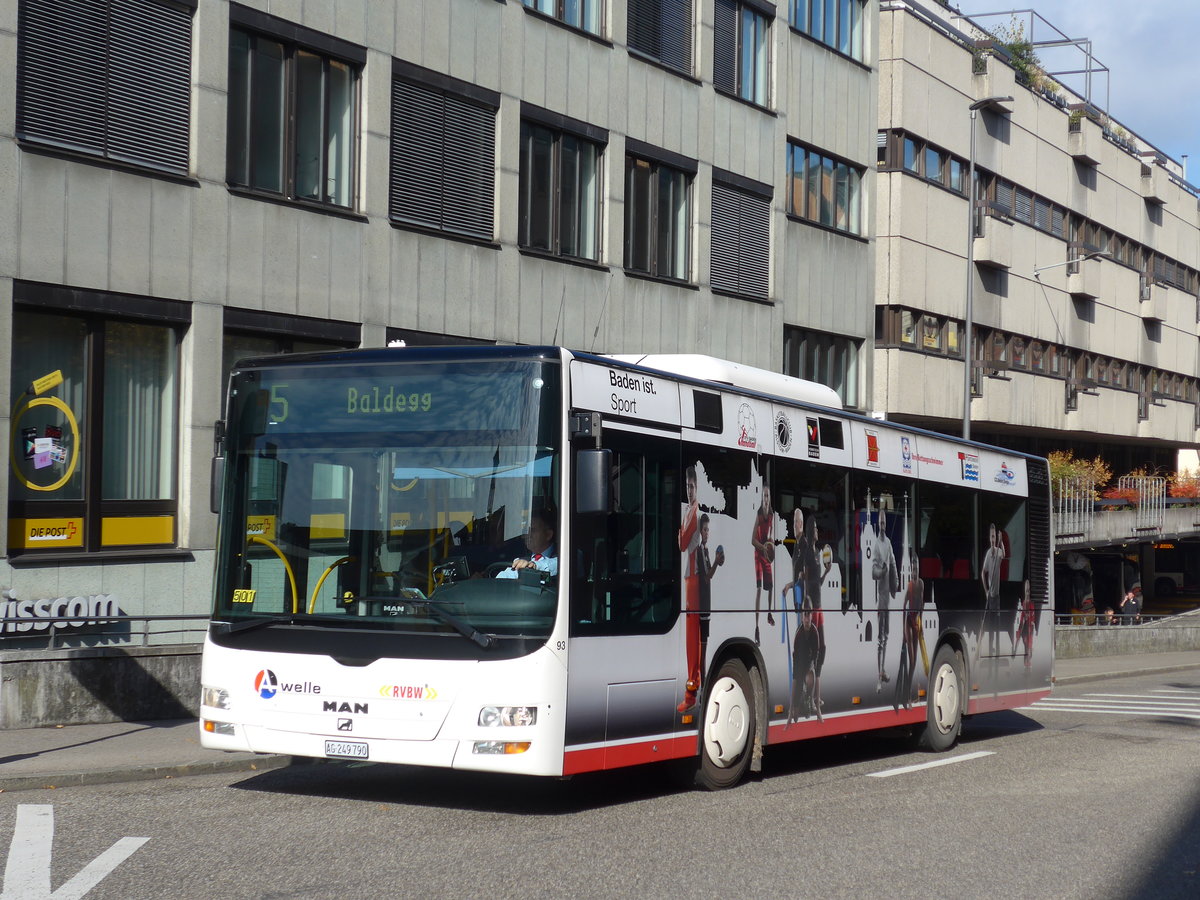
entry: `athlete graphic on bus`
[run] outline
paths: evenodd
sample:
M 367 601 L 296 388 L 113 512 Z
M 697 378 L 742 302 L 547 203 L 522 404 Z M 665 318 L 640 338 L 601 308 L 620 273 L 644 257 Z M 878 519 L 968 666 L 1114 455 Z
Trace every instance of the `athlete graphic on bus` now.
M 1037 626 L 1038 613 L 1037 608 L 1032 598 L 1031 583 L 1027 577 L 1023 582 L 1022 595 L 1019 608 L 1012 653 L 1015 655 L 1018 644 L 1024 643 L 1024 668 L 1031 668 L 1034 636 Z
M 684 556 L 684 584 L 685 642 L 687 666 L 687 675 L 684 700 L 678 705 L 678 712 L 683 713 L 695 706 L 702 682 L 711 614 L 711 579 L 717 568 L 724 564 L 724 550 L 719 545 L 710 557 L 708 539 L 711 522 L 707 513 L 701 513 L 698 502 L 697 471 L 694 465 L 685 470 L 686 505 L 679 533 L 679 548 Z
M 803 507 L 797 506 L 793 513 L 793 532 L 795 540 L 792 558 L 792 580 L 783 587 L 782 595 L 785 612 L 790 599 L 795 611 L 797 624 L 793 645 L 792 672 L 792 702 L 789 706 L 788 725 L 797 720 L 796 713 L 797 707 L 805 717 L 813 713 L 819 721 L 823 721 L 820 680 L 826 654 L 825 625 L 821 596 L 826 579 L 832 568 L 832 552 L 828 545 L 819 546 L 816 517 L 810 513 L 806 519 Z M 815 632 L 816 651 L 809 657 L 806 647 L 813 638 L 809 631 Z M 805 649 L 804 665 L 800 665 L 802 644 Z M 804 702 L 796 703 L 797 696 L 802 696 Z M 803 682 L 806 686 L 798 693 Z
M 915 558 L 910 557 L 908 561 L 908 578 L 904 593 L 902 616 L 902 638 L 899 667 L 893 705 L 895 709 L 912 708 L 913 696 L 913 681 L 919 651 L 925 673 L 929 670 L 928 652 L 925 643 L 921 618 L 925 607 L 925 582 L 920 576 Z
M 878 674 L 876 692 L 882 691 L 882 685 L 890 680 L 885 669 L 886 650 L 889 634 L 889 623 L 891 599 L 899 589 L 900 581 L 892 544 L 887 532 L 887 517 L 882 505 L 877 514 L 875 535 L 871 545 L 871 575 L 874 585 L 877 614 L 877 668 Z
M 761 602 L 765 598 L 767 605 L 767 625 L 772 626 L 776 623 L 771 610 L 773 599 L 773 571 L 775 547 L 773 536 L 774 511 L 771 505 L 770 487 L 765 476 L 762 481 L 761 502 L 756 514 L 751 535 L 751 542 L 754 552 L 754 563 L 756 586 L 754 603 L 755 617 L 754 639 L 756 644 L 760 644 L 760 634 L 759 621 Z
M 1000 620 L 1000 594 L 1002 567 L 1005 556 L 1003 538 L 996 524 L 991 522 L 988 531 L 989 544 L 983 559 L 980 574 L 980 581 L 984 594 L 984 608 L 980 623 L 980 630 L 976 648 L 976 658 L 979 657 L 986 632 L 989 646 L 989 655 L 996 655 L 998 651 Z

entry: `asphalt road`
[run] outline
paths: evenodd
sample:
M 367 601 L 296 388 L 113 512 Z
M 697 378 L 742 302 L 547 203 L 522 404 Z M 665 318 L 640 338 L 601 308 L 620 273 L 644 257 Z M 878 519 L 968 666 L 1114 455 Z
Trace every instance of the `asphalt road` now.
M 763 777 L 725 793 L 701 793 L 676 787 L 667 769 L 650 768 L 558 782 L 529 781 L 371 765 L 319 764 L 257 774 L 227 774 L 0 795 L 0 852 L 9 851 L 3 900 L 41 898 L 78 875 L 72 895 L 96 898 L 656 897 L 1195 898 L 1200 891 L 1200 670 L 1093 682 L 1062 688 L 1036 708 L 971 720 L 958 747 L 943 756 L 911 752 L 899 734 L 877 734 L 767 750 Z M 48 862 L 50 888 L 43 894 L 38 867 Z M 45 827 L 53 825 L 52 860 Z

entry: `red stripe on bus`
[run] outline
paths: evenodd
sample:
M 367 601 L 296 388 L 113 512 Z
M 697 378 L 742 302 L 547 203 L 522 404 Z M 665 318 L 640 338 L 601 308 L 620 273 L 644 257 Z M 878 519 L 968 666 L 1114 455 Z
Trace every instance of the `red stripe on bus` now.
M 572 775 L 586 772 L 620 768 L 651 762 L 684 758 L 697 755 L 697 740 L 695 734 L 669 738 L 578 750 L 568 750 L 564 755 L 563 775 Z
M 925 721 L 926 712 L 923 704 L 912 709 L 886 710 L 827 718 L 822 721 L 807 719 L 790 724 L 774 724 L 769 727 L 768 740 L 771 744 L 884 728 L 904 726 Z
M 684 758 L 696 755 L 697 739 L 695 735 L 684 735 L 678 737 L 568 751 L 564 755 L 563 775 L 570 775 L 625 767 L 651 762 Z M 927 717 L 926 705 L 922 703 L 910 709 L 876 711 L 828 718 L 823 721 L 809 719 L 791 724 L 771 724 L 768 729 L 768 744 L 775 744 L 872 730 L 923 724 Z M 969 702 L 969 715 L 1027 706 L 1051 694 L 1049 689 L 992 697 L 974 697 Z
M 1049 688 L 1016 694 L 1009 694 L 994 696 L 977 696 L 970 699 L 969 706 L 969 714 L 975 714 L 1017 708 L 1031 705 L 1036 701 L 1049 696 L 1051 692 Z

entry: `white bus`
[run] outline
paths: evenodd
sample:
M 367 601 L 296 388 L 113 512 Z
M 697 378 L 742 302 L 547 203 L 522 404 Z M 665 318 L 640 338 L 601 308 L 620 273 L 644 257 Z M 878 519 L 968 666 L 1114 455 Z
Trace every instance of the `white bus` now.
M 668 760 L 692 760 L 701 786 L 723 788 L 759 769 L 766 745 L 883 727 L 911 727 L 928 749 L 951 747 L 966 715 L 1027 705 L 1050 691 L 1053 655 L 1050 508 L 1046 461 L 875 420 L 842 410 L 832 389 L 695 355 L 620 359 L 541 346 L 362 350 L 243 361 L 230 378 L 227 424 L 220 428 L 213 500 L 220 508 L 214 611 L 202 658 L 201 740 L 209 748 L 555 776 Z

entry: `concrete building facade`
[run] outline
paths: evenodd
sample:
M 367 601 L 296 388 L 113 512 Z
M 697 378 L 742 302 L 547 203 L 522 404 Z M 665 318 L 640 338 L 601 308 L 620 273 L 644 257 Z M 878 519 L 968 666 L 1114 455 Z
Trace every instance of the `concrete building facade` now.
M 760 0 L 247 0 L 2 1 L 0 11 L 6 89 L 0 92 L 0 358 L 0 430 L 9 448 L 8 476 L 0 481 L 7 547 L 0 563 L 0 650 L 36 649 L 50 639 L 70 647 L 138 640 L 101 635 L 108 617 L 204 614 L 210 609 L 215 519 L 209 509 L 210 459 L 226 373 L 239 356 L 327 347 L 383 346 L 387 341 L 556 343 L 601 352 L 699 352 L 831 382 L 851 408 L 872 409 L 873 197 L 877 0 L 771 3 Z M 196 632 L 151 636 L 150 643 L 195 641 Z
M 1044 455 L 1057 448 L 1109 459 L 1115 475 L 1139 468 L 1174 471 L 1177 451 L 1196 445 L 1200 420 L 1200 369 L 1198 363 L 1200 228 L 1196 188 L 1185 181 L 1182 168 L 1140 136 L 1129 133 L 1087 97 L 1054 82 L 1022 47 L 1017 54 L 995 36 L 997 20 L 973 21 L 932 0 L 884 0 L 880 13 L 875 404 L 892 418 L 958 434 L 964 420 L 966 320 L 973 318 L 970 421 L 971 437 Z M 967 201 L 972 149 L 978 187 L 971 212 Z M 1017 35 L 1029 34 L 1016 15 L 998 22 Z

